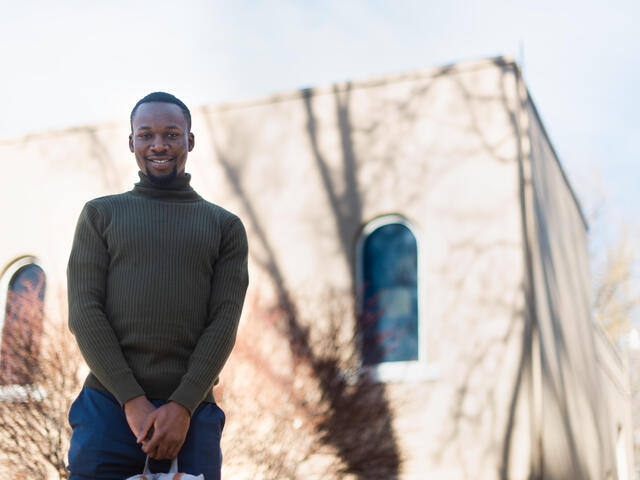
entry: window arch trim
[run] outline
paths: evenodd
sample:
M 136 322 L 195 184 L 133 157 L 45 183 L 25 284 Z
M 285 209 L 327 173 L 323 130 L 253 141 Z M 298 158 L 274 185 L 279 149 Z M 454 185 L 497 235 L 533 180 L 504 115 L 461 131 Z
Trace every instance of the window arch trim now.
M 37 257 L 29 255 L 24 255 L 14 260 L 4 268 L 4 269 L 0 274 L 0 307 L 2 310 L 0 313 L 0 336 L 2 333 L 6 318 L 6 305 L 9 288 L 11 282 L 17 273 L 23 268 L 30 265 L 36 265 L 45 272 L 46 271 L 39 259 Z
M 19 271 L 23 268 L 32 265 L 39 267 L 44 273 L 46 278 L 46 270 L 39 258 L 32 255 L 24 255 L 15 259 L 4 268 L 0 274 L 0 314 L 0 342 L 1 344 L 6 319 L 8 294 L 11 282 Z M 33 400 L 38 401 L 45 397 L 45 391 L 39 385 L 0 385 L 0 401 L 18 401 Z M 0 349 L 0 364 L 2 361 Z
M 364 313 L 363 298 L 364 294 L 363 261 L 365 240 L 379 228 L 389 225 L 398 224 L 407 228 L 413 236 L 416 244 L 417 266 L 418 339 L 418 360 L 406 361 L 384 362 L 360 367 L 361 374 L 367 375 L 375 381 L 386 382 L 429 381 L 439 377 L 438 366 L 428 362 L 426 309 L 424 281 L 424 257 L 422 247 L 422 233 L 416 224 L 404 216 L 396 213 L 379 215 L 369 221 L 361 230 L 357 239 L 355 251 L 355 266 L 356 310 L 358 317 Z

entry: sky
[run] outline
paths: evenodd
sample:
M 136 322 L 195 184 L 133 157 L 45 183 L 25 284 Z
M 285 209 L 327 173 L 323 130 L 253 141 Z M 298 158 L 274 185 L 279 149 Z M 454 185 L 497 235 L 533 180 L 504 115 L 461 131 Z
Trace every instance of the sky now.
M 588 215 L 604 199 L 607 229 L 615 229 L 620 224 L 638 225 L 636 214 L 640 199 L 640 154 L 634 142 L 640 129 L 640 117 L 634 111 L 640 107 L 640 36 L 634 27 L 640 17 L 640 4 L 637 0 L 583 1 L 565 0 L 485 0 L 481 1 L 389 0 L 208 0 L 155 1 L 113 0 L 107 2 L 24 0 L 0 0 L 0 41 L 2 114 L 0 118 L 0 138 L 13 138 L 41 131 L 122 119 L 140 97 L 153 90 L 170 91 L 192 106 L 252 98 L 270 93 L 443 65 L 465 60 L 511 55 L 521 64 L 527 84 L 562 163 Z

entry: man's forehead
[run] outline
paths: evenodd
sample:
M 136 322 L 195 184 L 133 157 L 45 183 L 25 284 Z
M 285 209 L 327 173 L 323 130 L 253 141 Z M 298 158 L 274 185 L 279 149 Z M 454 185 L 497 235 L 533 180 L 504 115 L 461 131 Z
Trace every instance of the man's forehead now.
M 164 126 L 170 126 L 182 128 L 186 128 L 187 121 L 181 108 L 177 105 L 165 102 L 148 102 L 140 105 L 136 111 L 133 118 L 133 123 L 138 129 L 144 126 L 148 127 L 150 123 L 156 124 L 160 123 Z

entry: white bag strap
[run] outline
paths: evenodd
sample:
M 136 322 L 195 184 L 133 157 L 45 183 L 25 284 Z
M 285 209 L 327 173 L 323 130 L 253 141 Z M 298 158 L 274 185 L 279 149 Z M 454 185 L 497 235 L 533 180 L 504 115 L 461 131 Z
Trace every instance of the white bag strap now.
M 145 461 L 145 465 L 143 471 L 143 475 L 147 475 L 151 473 L 149 467 L 149 457 L 148 454 Z
M 172 460 L 172 461 L 170 469 L 168 473 L 178 473 L 178 461 L 177 457 Z M 151 473 L 149 467 L 149 456 L 147 455 L 143 472 L 143 475 L 150 475 Z
M 178 473 L 178 461 L 177 457 L 172 460 L 172 462 L 171 467 L 168 473 Z

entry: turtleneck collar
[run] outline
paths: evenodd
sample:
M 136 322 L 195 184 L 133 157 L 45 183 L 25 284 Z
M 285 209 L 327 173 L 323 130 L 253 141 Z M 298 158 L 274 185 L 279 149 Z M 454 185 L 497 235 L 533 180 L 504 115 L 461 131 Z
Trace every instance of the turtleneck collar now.
M 133 191 L 143 196 L 152 198 L 177 201 L 194 201 L 201 198 L 190 185 L 191 175 L 187 173 L 181 177 L 176 177 L 171 183 L 164 185 L 158 185 L 151 181 L 147 175 L 139 171 L 140 182 L 135 184 Z

